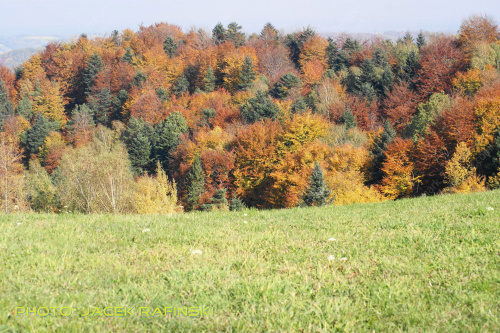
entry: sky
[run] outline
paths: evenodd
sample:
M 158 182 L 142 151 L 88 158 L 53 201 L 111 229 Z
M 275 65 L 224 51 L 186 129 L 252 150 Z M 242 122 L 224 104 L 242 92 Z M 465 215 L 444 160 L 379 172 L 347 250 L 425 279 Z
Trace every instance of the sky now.
M 286 32 L 298 30 L 309 25 L 320 33 L 333 32 L 362 33 L 381 33 L 389 31 L 413 31 L 456 32 L 464 18 L 472 14 L 486 14 L 500 22 L 500 0 L 373 0 L 299 0 L 175 0 L 0 0 L 0 35 L 54 35 L 63 36 L 78 35 L 82 33 L 93 34 L 102 34 L 127 28 L 137 30 L 141 24 L 147 26 L 157 22 L 166 22 L 180 26 L 186 31 L 193 27 L 212 29 L 219 21 L 226 25 L 233 21 L 238 22 L 246 33 L 259 32 L 265 23 L 269 22 Z

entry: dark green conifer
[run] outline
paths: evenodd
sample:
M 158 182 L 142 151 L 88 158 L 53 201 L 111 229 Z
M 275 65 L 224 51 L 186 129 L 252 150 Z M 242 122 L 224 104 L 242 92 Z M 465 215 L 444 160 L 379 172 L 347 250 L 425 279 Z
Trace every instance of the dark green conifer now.
M 154 153 L 155 159 L 159 161 L 166 172 L 171 175 L 170 162 L 171 152 L 176 148 L 180 141 L 180 136 L 188 130 L 187 120 L 178 112 L 173 112 L 164 120 L 156 124 L 154 128 Z
M 123 107 L 129 96 L 127 91 L 123 89 L 117 93 L 113 99 L 112 103 L 112 107 L 111 120 L 114 120 L 127 121 L 129 117 L 129 115 L 124 113 Z
M 302 86 L 301 80 L 295 74 L 291 73 L 287 73 L 280 78 L 274 85 L 270 92 L 269 92 L 272 97 L 279 99 L 284 99 L 288 94 L 291 89 Z
M 210 197 L 210 202 L 205 204 L 201 205 L 201 209 L 205 211 L 222 210 L 227 210 L 228 206 L 228 201 L 226 197 L 226 189 L 217 189 L 211 199 Z
M 214 91 L 215 89 L 215 83 L 216 79 L 214 73 L 214 72 L 211 66 L 209 66 L 205 75 L 204 80 L 204 91 L 208 93 Z
M 295 102 L 292 107 L 292 112 L 295 113 L 301 113 L 306 111 L 308 107 L 307 103 L 305 102 L 304 98 L 300 97 L 295 101 Z
M 176 81 L 173 86 L 172 90 L 174 94 L 179 95 L 188 91 L 189 87 L 189 82 L 186 77 L 185 75 L 181 75 Z
M 327 63 L 330 69 L 336 72 L 346 69 L 348 64 L 344 53 L 340 52 L 337 44 L 332 38 L 328 38 L 328 45 L 326 49 Z
M 108 88 L 103 88 L 105 89 L 100 90 L 97 94 L 89 97 L 89 101 L 88 105 L 92 111 L 94 117 L 94 121 L 98 124 L 107 125 L 109 120 L 109 116 L 111 112 L 111 108 L 113 105 L 113 96 Z
M 250 87 L 252 83 L 255 79 L 256 77 L 256 73 L 254 69 L 254 66 L 252 58 L 248 55 L 247 55 L 244 60 L 241 73 L 240 76 L 240 84 L 238 85 L 238 89 L 240 90 L 244 90 Z
M 328 204 L 333 201 L 329 198 L 332 192 L 328 187 L 324 178 L 323 170 L 318 162 L 316 162 L 309 182 L 309 187 L 303 198 L 304 203 L 309 206 L 322 206 Z
M 349 129 L 357 127 L 357 123 L 355 115 L 354 115 L 350 109 L 351 108 L 346 108 L 345 112 L 344 113 L 341 118 L 342 123 L 343 123 L 347 130 L 348 129 Z
M 419 50 L 426 45 L 426 40 L 422 31 L 421 30 L 417 37 L 416 43 L 419 49 Z
M 47 119 L 40 113 L 38 113 L 34 124 L 31 128 L 24 132 L 21 140 L 26 152 L 25 156 L 28 160 L 32 154 L 39 154 L 39 148 L 43 145 L 46 138 L 51 130 L 51 125 L 48 119 Z
M 216 45 L 223 44 L 227 37 L 227 32 L 223 25 L 220 22 L 216 24 L 216 25 L 212 31 L 212 38 Z
M 244 44 L 245 40 L 245 34 L 241 32 L 242 26 L 235 22 L 232 22 L 228 24 L 227 31 L 227 39 L 231 41 L 237 47 L 241 46 Z
M 33 115 L 33 111 L 32 104 L 29 98 L 27 97 L 23 97 L 19 102 L 17 107 L 16 110 L 16 114 L 22 116 L 26 119 L 30 121 L 32 119 Z
M 200 156 L 196 155 L 191 168 L 187 175 L 186 179 L 187 183 L 187 194 L 186 196 L 187 210 L 193 210 L 198 207 L 199 199 L 204 190 L 205 184 L 205 177 L 202 165 Z
M 242 200 L 235 195 L 232 197 L 229 208 L 230 211 L 240 211 L 244 209 L 245 207 L 245 205 Z
M 174 39 L 173 37 L 169 36 L 168 35 L 163 44 L 164 53 L 165 52 L 170 58 L 174 55 L 177 48 L 177 44 Z
M 132 63 L 133 56 L 133 52 L 131 48 L 129 47 L 127 47 L 126 50 L 126 52 L 122 58 L 123 61 L 128 63 Z
M 388 144 L 394 140 L 396 133 L 389 121 L 385 121 L 383 125 L 384 130 L 381 136 L 374 141 L 373 146 L 370 152 L 372 159 L 372 164 L 370 169 L 371 179 L 368 183 L 371 184 L 379 183 L 383 177 L 382 166 L 385 159 L 384 151 L 386 151 Z
M 134 80 L 132 84 L 137 87 L 141 87 L 143 83 L 145 83 L 147 79 L 147 75 L 139 71 L 134 78 Z
M 260 91 L 258 91 L 255 97 L 249 99 L 241 108 L 241 114 L 244 119 L 249 123 L 253 123 L 262 119 L 275 119 L 279 112 L 279 108 L 270 98 L 266 96 Z
M 0 79 L 0 130 L 2 126 L 4 119 L 10 115 L 14 115 L 14 107 L 12 103 L 9 98 L 9 94 L 7 89 L 2 79 Z
M 145 173 L 154 171 L 153 154 L 154 131 L 152 126 L 142 120 L 136 119 L 135 117 L 131 117 L 127 128 L 122 132 L 121 139 L 126 145 L 133 171 L 140 176 Z
M 87 62 L 86 66 L 83 73 L 83 85 L 85 94 L 90 94 L 91 90 L 94 85 L 94 82 L 98 75 L 100 71 L 104 68 L 104 64 L 100 56 L 95 51 Z

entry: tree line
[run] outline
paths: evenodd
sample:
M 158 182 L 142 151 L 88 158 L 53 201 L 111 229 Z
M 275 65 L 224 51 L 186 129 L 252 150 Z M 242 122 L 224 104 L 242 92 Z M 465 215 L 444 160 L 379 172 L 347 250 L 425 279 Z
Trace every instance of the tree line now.
M 30 210 L 50 212 L 173 213 L 182 211 L 239 209 L 244 206 L 262 208 L 285 208 L 299 205 L 342 204 L 388 200 L 427 194 L 480 191 L 500 187 L 500 33 L 497 24 L 488 16 L 472 16 L 464 20 L 456 35 L 420 33 L 416 38 L 409 33 L 395 42 L 376 38 L 362 42 L 346 35 L 335 39 L 323 37 L 309 27 L 286 35 L 268 22 L 258 34 L 245 35 L 238 23 L 218 24 L 210 31 L 192 29 L 185 33 L 179 26 L 162 23 L 134 30 L 114 31 L 108 36 L 89 38 L 84 34 L 71 41 L 52 43 L 13 71 L 0 66 L 0 203 L 4 212 Z

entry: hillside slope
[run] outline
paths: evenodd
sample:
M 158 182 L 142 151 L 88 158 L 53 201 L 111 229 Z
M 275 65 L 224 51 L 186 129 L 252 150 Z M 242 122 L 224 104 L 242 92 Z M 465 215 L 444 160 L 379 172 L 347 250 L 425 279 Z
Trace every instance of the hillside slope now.
M 360 331 L 491 332 L 500 330 L 500 191 L 491 191 L 477 194 L 429 197 L 372 204 L 226 213 L 191 213 L 174 216 L 30 215 L 0 216 L 0 261 L 3 267 L 0 283 L 0 328 L 42 332 L 141 331 L 304 331 Z M 215 315 L 198 317 L 139 316 L 139 307 L 150 308 L 150 315 L 157 306 L 162 316 L 168 306 L 211 306 Z M 64 307 L 74 310 L 70 317 L 55 316 L 15 315 L 16 307 Z M 81 316 L 89 309 L 109 307 L 134 307 L 129 317 Z

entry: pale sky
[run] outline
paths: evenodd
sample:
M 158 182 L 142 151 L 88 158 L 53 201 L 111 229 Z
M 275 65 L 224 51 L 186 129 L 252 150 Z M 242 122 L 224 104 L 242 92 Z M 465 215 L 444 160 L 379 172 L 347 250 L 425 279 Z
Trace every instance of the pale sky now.
M 232 21 L 238 22 L 246 33 L 259 32 L 266 22 L 271 22 L 278 28 L 287 31 L 296 30 L 309 25 L 319 32 L 358 32 L 379 33 L 389 31 L 416 31 L 421 29 L 429 31 L 456 32 L 463 18 L 473 14 L 488 14 L 498 22 L 500 18 L 500 0 L 357 0 L 249 0 L 245 1 L 231 0 L 141 0 L 0 0 L 0 35 L 39 35 L 43 34 L 62 35 L 74 35 L 82 33 L 108 33 L 115 29 L 120 31 L 128 27 L 136 31 L 141 24 L 148 25 L 158 22 L 166 22 L 181 26 L 185 31 L 194 26 L 211 30 L 219 21 L 226 25 Z

